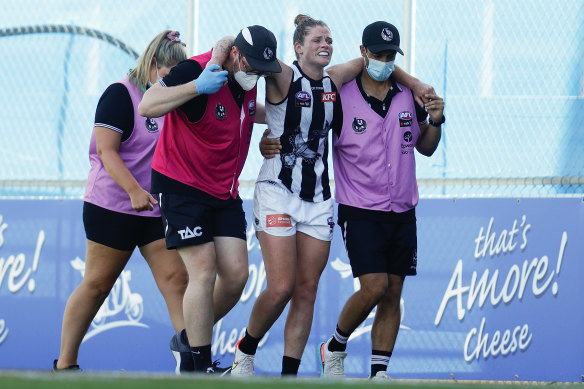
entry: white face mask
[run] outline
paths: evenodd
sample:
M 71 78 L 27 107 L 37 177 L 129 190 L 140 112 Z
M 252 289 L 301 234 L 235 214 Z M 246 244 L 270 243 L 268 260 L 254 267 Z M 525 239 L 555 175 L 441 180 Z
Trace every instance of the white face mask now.
M 259 75 L 253 74 L 248 74 L 245 72 L 241 70 L 241 67 L 239 71 L 235 72 L 234 77 L 235 81 L 236 80 L 243 90 L 248 91 L 252 89 L 256 84 L 259 78 Z M 239 65 L 239 60 L 236 60 L 238 63 Z
M 370 76 L 375 80 L 381 82 L 387 80 L 394 70 L 394 61 L 385 62 L 373 59 L 368 57 L 369 61 L 369 65 L 367 67 L 367 71 Z

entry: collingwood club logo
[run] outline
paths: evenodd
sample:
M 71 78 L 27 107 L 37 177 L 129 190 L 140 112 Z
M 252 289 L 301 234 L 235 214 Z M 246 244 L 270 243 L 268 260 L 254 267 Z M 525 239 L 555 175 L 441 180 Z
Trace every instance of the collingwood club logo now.
M 216 118 L 220 120 L 224 120 L 226 117 L 226 108 L 221 103 L 217 103 L 215 109 L 215 114 Z
M 158 125 L 154 119 L 152 118 L 146 118 L 145 125 L 148 131 L 151 132 L 156 132 L 158 129 Z
M 352 127 L 355 132 L 355 133 L 360 134 L 365 132 L 367 125 L 366 121 L 363 119 L 362 119 L 355 117 L 352 123 Z
M 386 41 L 392 41 L 393 39 L 393 35 L 392 31 L 388 28 L 386 27 L 385 29 L 384 27 L 381 33 L 381 37 Z
M 274 56 L 273 51 L 268 47 L 266 47 L 263 52 L 263 57 L 267 60 L 272 60 L 273 56 Z

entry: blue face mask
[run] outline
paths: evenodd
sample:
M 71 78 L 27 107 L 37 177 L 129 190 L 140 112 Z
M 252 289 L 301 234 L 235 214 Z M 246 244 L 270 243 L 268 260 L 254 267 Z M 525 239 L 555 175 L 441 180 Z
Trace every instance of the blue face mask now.
M 159 83 L 161 82 L 163 78 L 161 77 L 157 77 L 157 81 L 155 82 Z M 149 81 L 148 82 L 148 87 L 152 87 L 150 86 L 155 85 Z
M 385 62 L 373 59 L 368 57 L 369 61 L 369 64 L 366 69 L 371 78 L 377 81 L 382 82 L 387 80 L 394 70 L 394 61 Z
M 155 82 L 160 83 L 160 80 L 161 82 L 163 78 L 159 76 L 158 72 L 159 66 L 158 68 L 158 64 L 156 60 L 156 67 L 157 81 Z
M 157 81 L 155 82 L 160 83 L 160 80 L 161 82 L 163 78 L 158 75 L 158 68 L 159 70 L 158 65 L 156 60 L 155 65 L 156 67 Z M 148 87 L 151 87 L 153 85 L 148 79 L 148 84 L 147 82 Z

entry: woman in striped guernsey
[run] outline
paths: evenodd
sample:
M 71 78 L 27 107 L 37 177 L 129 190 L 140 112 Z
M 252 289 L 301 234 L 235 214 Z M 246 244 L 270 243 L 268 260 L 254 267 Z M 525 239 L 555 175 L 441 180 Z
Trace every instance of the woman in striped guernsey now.
M 254 357 L 259 342 L 280 315 L 289 301 L 290 305 L 285 328 L 285 344 L 281 375 L 297 375 L 301 357 L 309 336 L 319 278 L 327 262 L 334 227 L 332 202 L 328 179 L 328 131 L 342 126 L 342 112 L 337 88 L 356 77 L 362 70 L 364 60 L 360 58 L 324 69 L 330 62 L 333 49 L 330 31 L 324 22 L 300 14 L 295 19 L 294 48 L 298 60 L 290 66 L 281 63 L 282 72 L 266 78 L 266 96 L 265 117 L 270 130 L 266 130 L 260 146 L 265 159 L 258 177 L 254 197 L 254 223 L 261 246 L 267 277 L 267 286 L 254 304 L 245 335 L 236 345 L 232 375 L 248 376 L 253 374 Z M 396 67 L 394 74 L 397 79 L 414 89 L 417 99 L 431 87 Z
M 338 89 L 344 83 L 355 77 L 363 67 L 361 58 L 324 70 L 330 63 L 333 50 L 333 43 L 330 30 L 324 22 L 299 14 L 295 20 L 294 47 L 297 59 L 291 66 L 281 63 L 283 72 L 266 77 L 266 120 L 271 132 L 270 137 L 280 139 L 282 146 L 279 158 L 265 159 L 260 171 L 254 194 L 254 224 L 261 247 L 267 275 L 267 286 L 254 304 L 245 336 L 237 345 L 232 375 L 252 375 L 254 356 L 259 342 L 280 315 L 290 300 L 290 305 L 285 330 L 285 347 L 281 374 L 297 374 L 301 357 L 309 336 L 319 278 L 327 262 L 334 227 L 332 203 L 327 164 L 329 130 L 342 126 L 342 114 Z

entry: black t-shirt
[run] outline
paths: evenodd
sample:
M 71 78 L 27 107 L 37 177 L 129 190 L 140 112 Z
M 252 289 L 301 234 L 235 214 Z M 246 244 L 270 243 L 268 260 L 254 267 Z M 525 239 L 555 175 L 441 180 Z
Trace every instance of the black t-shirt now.
M 130 95 L 126 87 L 120 83 L 114 83 L 107 88 L 102 95 L 99 100 L 96 111 L 94 125 L 109 128 L 122 134 L 122 142 L 128 139 L 132 133 L 134 125 L 134 109 Z
M 162 85 L 168 87 L 180 85 L 192 82 L 202 73 L 203 69 L 196 60 L 188 59 L 180 62 L 177 66 L 173 67 L 168 75 L 163 78 Z M 190 122 L 198 122 L 203 116 L 206 109 L 208 98 L 206 94 L 202 94 L 186 102 L 178 108 L 185 114 Z M 242 106 L 245 92 L 235 80 L 230 77 L 228 79 L 228 85 L 233 96 L 239 106 Z

